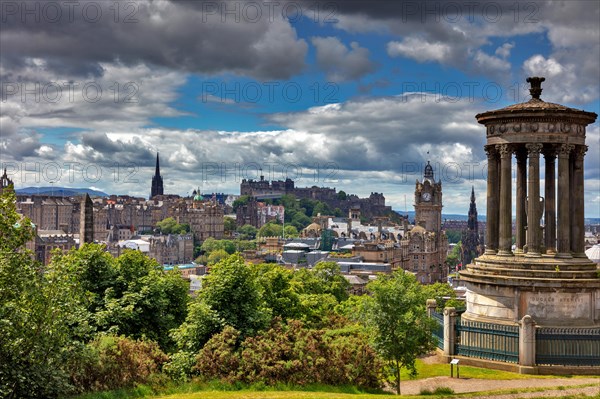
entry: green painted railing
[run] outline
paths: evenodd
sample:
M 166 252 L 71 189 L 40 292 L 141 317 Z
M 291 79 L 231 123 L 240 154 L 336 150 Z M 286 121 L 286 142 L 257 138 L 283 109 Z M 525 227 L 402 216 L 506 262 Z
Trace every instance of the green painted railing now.
M 430 316 L 436 321 L 436 327 L 433 328 L 432 334 L 436 342 L 437 347 L 443 350 L 444 348 L 444 319 L 443 314 L 433 311 Z
M 536 363 L 539 365 L 558 365 L 581 366 L 600 366 L 600 328 L 557 328 L 541 327 L 536 330 Z
M 459 355 L 512 363 L 517 363 L 519 356 L 519 337 L 518 326 L 512 326 L 488 323 L 469 321 L 458 319 L 456 323 L 456 332 L 457 342 L 455 348 L 455 353 Z

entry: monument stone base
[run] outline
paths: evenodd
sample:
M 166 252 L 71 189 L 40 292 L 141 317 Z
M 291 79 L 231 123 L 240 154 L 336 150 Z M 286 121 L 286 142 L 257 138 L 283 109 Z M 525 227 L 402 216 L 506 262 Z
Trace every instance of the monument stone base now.
M 466 320 L 514 325 L 526 315 L 530 315 L 538 326 L 549 327 L 600 327 L 600 283 L 597 266 L 587 258 L 558 259 L 552 256 L 537 257 L 484 255 L 474 260 L 460 275 L 468 290 L 466 295 L 467 311 L 461 316 Z

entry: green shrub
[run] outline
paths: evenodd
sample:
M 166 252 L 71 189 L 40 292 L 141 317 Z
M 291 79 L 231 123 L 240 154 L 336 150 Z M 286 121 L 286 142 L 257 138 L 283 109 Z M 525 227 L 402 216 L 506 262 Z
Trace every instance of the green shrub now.
M 276 323 L 268 330 L 256 336 L 247 338 L 239 344 L 239 332 L 230 327 L 226 327 L 223 332 L 212 337 L 198 355 L 195 368 L 205 379 L 218 379 L 224 382 L 271 386 L 278 384 L 284 384 L 304 386 L 309 384 L 340 385 L 348 385 L 364 388 L 380 388 L 378 374 L 381 369 L 381 363 L 374 350 L 369 346 L 367 337 L 357 330 L 347 330 L 342 334 L 326 334 L 325 330 L 305 328 L 301 321 L 290 320 L 287 324 Z
M 169 359 L 154 341 L 133 340 L 128 338 L 109 335 L 100 335 L 88 344 L 82 354 L 70 364 L 72 384 L 81 392 L 101 390 L 108 390 L 131 387 L 141 383 L 156 382 L 156 375 L 160 372 L 162 365 Z
M 184 351 L 180 351 L 170 355 L 170 361 L 163 366 L 163 372 L 171 379 L 179 382 L 186 381 L 195 374 L 192 370 L 196 362 L 196 355 L 192 353 Z

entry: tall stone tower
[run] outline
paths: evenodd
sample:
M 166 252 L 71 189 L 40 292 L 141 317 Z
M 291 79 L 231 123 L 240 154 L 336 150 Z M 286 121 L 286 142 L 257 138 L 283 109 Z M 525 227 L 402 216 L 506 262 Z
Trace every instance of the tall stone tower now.
M 13 191 L 14 189 L 14 184 L 12 180 L 8 178 L 6 167 L 2 176 L 0 176 L 0 194 L 2 194 L 3 193 L 5 189 L 12 186 Z
M 435 183 L 433 168 L 428 160 L 428 162 L 424 169 L 424 177 L 422 181 L 416 181 L 415 196 L 415 225 L 423 227 L 426 231 L 437 233 L 441 231 L 442 192 L 442 187 L 441 180 Z
M 475 198 L 474 187 L 472 187 L 468 217 L 467 229 L 464 233 L 462 238 L 463 264 L 468 264 L 472 262 L 475 257 L 479 255 L 479 248 L 480 244 L 479 240 L 478 221 L 478 216 Z
M 159 158 L 159 154 L 157 152 L 155 170 L 155 174 L 152 179 L 151 191 L 150 198 L 151 199 L 155 196 L 164 194 L 163 185 L 163 180 L 160 174 Z
M 86 193 L 85 197 L 82 200 L 80 208 L 80 247 L 85 243 L 90 243 L 94 241 L 94 233 L 93 210 L 93 204 L 89 194 Z
M 461 317 L 466 320 L 486 321 L 514 325 L 527 315 L 539 326 L 549 327 L 600 326 L 600 283 L 595 264 L 586 257 L 584 249 L 584 163 L 586 126 L 595 122 L 597 114 L 543 101 L 540 97 L 543 77 L 531 77 L 526 80 L 531 84 L 531 101 L 476 115 L 477 121 L 486 127 L 488 164 L 486 243 L 485 253 L 461 272 L 461 279 L 467 286 L 467 310 Z M 512 167 L 513 153 L 516 159 L 516 197 L 514 203 L 512 196 Z M 516 209 L 516 239 L 514 252 L 512 248 L 512 215 L 513 203 Z M 540 188 L 540 153 L 544 159 L 544 187 Z

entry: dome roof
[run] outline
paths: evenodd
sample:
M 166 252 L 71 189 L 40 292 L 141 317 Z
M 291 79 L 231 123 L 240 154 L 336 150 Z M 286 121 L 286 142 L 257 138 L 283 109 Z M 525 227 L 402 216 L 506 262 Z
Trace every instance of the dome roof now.
M 321 228 L 322 227 L 318 224 L 313 222 L 304 229 L 308 231 L 311 230 L 320 230 Z
M 200 193 L 198 193 L 193 197 L 194 201 L 203 201 L 204 198 L 203 197 Z
M 593 123 L 598 115 L 594 113 L 572 108 L 559 104 L 547 102 L 543 101 L 540 97 L 542 91 L 541 84 L 546 78 L 540 77 L 531 77 L 526 80 L 531 84 L 530 93 L 532 97 L 529 101 L 508 106 L 500 109 L 484 112 L 476 115 L 476 119 L 481 123 L 498 118 L 504 118 L 511 114 L 519 114 L 519 116 L 537 116 L 546 112 L 563 112 L 569 114 L 569 116 L 576 116 L 585 120 L 589 120 L 589 123 Z
M 410 233 L 424 233 L 427 231 L 423 227 L 419 225 L 415 225 L 410 231 Z
M 596 263 L 600 263 L 600 244 L 597 244 L 585 251 L 586 256 L 591 260 Z

